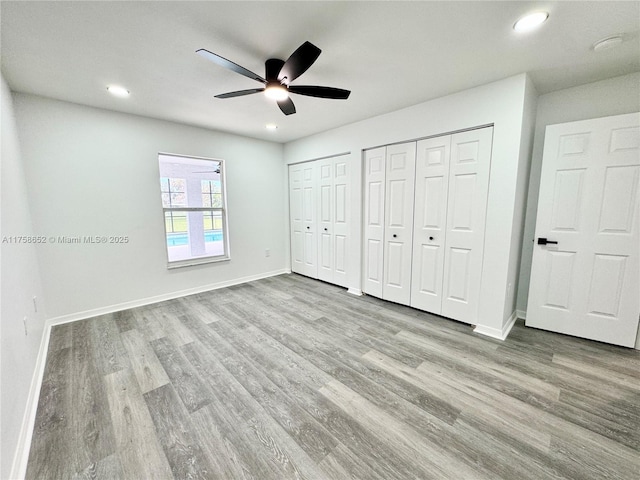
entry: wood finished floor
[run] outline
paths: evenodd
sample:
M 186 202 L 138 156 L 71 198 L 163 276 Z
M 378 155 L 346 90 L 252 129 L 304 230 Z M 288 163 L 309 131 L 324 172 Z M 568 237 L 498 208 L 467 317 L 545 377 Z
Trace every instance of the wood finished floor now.
M 504 343 L 473 334 L 469 326 L 369 297 L 356 297 L 339 288 L 296 275 L 281 276 L 54 327 L 52 332 L 26 477 L 30 479 L 94 478 L 99 479 L 402 479 L 640 479 L 640 352 L 530 329 L 518 322 Z

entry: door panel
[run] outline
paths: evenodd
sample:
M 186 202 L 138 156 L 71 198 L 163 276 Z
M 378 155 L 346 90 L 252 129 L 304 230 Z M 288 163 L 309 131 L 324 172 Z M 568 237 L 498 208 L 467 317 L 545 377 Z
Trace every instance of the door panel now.
M 489 127 L 451 135 L 451 151 L 446 228 L 446 247 L 444 255 L 443 291 L 441 315 L 472 324 L 477 323 L 477 314 L 482 276 L 482 264 L 484 248 L 484 235 L 492 146 L 493 128 Z
M 303 232 L 304 228 L 302 214 L 302 170 L 300 165 L 291 165 L 289 168 L 289 186 L 290 208 L 291 247 L 291 268 L 293 272 L 299 273 L 303 273 L 303 268 L 304 262 L 303 258 L 304 254 L 304 236 Z
M 319 178 L 319 207 L 318 232 L 320 245 L 318 263 L 318 278 L 324 281 L 333 282 L 334 276 L 334 252 L 333 243 L 334 227 L 333 229 L 334 215 L 333 179 L 334 173 L 334 160 L 330 158 L 313 162 L 318 164 Z
M 447 291 L 450 299 L 454 299 L 461 302 L 469 302 L 469 296 L 470 268 L 472 254 L 472 250 L 459 248 L 449 248 L 450 255 L 448 264 L 447 287 Z
M 556 232 L 561 231 L 572 231 L 577 232 L 581 229 L 579 224 L 580 216 L 580 206 L 582 202 L 582 197 L 585 169 L 557 170 L 555 177 L 555 183 L 552 218 L 551 221 L 552 231 Z
M 417 142 L 415 193 L 415 210 L 413 230 L 413 263 L 411 287 L 411 306 L 437 314 L 441 314 L 444 259 L 444 251 L 446 239 L 446 225 L 449 179 L 449 171 L 451 136 L 447 135 Z
M 348 267 L 350 215 L 350 184 L 351 180 L 350 176 L 351 168 L 347 157 L 338 157 L 333 160 L 332 198 L 333 220 L 332 230 L 330 232 L 332 237 L 333 273 L 333 283 L 344 287 L 348 287 Z
M 300 168 L 302 176 L 301 186 L 302 190 L 302 215 L 303 257 L 302 267 L 300 273 L 309 276 L 313 278 L 317 278 L 318 267 L 317 263 L 318 251 L 318 247 L 317 228 L 316 224 L 317 218 L 317 190 L 316 165 L 313 163 L 307 163 L 297 166 Z
M 364 206 L 364 231 L 365 239 L 363 289 L 367 294 L 381 298 L 383 294 L 384 226 L 385 221 L 384 217 L 386 170 L 385 166 L 386 156 L 386 147 L 365 151 L 365 162 L 364 166 L 365 178 L 364 193 L 365 197 Z
M 629 347 L 635 344 L 640 308 L 639 294 L 640 280 L 638 217 L 640 211 L 638 194 L 640 170 L 640 114 L 636 113 L 549 126 L 546 131 L 536 229 L 536 237 L 557 241 L 557 244 L 535 245 L 533 258 L 526 325 Z
M 546 260 L 548 268 L 546 295 L 544 304 L 549 307 L 565 310 L 569 308 L 571 291 L 570 287 L 574 280 L 574 267 L 576 252 L 564 251 L 548 251 Z
M 407 305 L 410 304 L 411 290 L 411 276 L 414 191 L 416 142 L 399 145 L 386 146 L 386 187 L 385 198 L 384 261 L 382 298 Z
M 456 174 L 452 176 L 452 181 L 449 210 L 451 208 L 451 218 L 450 230 L 472 232 L 474 227 L 483 227 L 474 221 L 474 205 L 477 175 L 473 173 L 466 174 Z
M 600 214 L 598 230 L 599 233 L 613 233 L 630 234 L 632 229 L 634 208 L 636 201 L 637 189 L 633 187 L 638 184 L 638 179 L 640 170 L 640 166 L 620 166 L 616 167 L 607 167 L 605 175 L 602 208 Z

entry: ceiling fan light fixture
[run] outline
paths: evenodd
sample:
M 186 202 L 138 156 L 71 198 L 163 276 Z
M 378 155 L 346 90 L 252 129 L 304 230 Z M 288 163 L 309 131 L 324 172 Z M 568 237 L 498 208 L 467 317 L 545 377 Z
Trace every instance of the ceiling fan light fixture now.
M 265 88 L 264 93 L 266 97 L 273 100 L 278 101 L 284 100 L 288 98 L 288 92 L 287 88 L 282 85 L 278 83 L 273 83 L 275 84 L 270 84 Z
M 526 15 L 522 17 L 514 24 L 513 29 L 517 32 L 521 33 L 530 31 L 535 29 L 542 25 L 549 17 L 549 13 L 542 11 L 538 11 Z
M 126 88 L 120 86 L 114 85 L 111 85 L 107 86 L 107 91 L 113 95 L 119 97 L 127 97 L 131 94 L 130 93 Z

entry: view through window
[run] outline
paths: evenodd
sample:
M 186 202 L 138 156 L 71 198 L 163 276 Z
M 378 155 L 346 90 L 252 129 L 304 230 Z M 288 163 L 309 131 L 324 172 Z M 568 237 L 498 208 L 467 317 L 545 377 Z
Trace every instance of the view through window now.
M 225 260 L 229 258 L 228 240 L 224 191 L 223 160 L 208 159 L 161 153 L 159 157 L 160 181 L 168 261 L 170 267 L 203 263 L 210 261 Z

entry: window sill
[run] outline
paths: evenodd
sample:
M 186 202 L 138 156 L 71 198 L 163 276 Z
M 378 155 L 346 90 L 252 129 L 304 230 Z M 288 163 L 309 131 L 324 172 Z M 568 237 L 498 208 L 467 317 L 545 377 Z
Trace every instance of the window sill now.
M 178 261 L 167 263 L 167 269 L 173 269 L 192 266 L 229 261 L 230 261 L 230 256 L 217 256 L 215 257 L 207 257 L 196 259 L 191 259 Z

